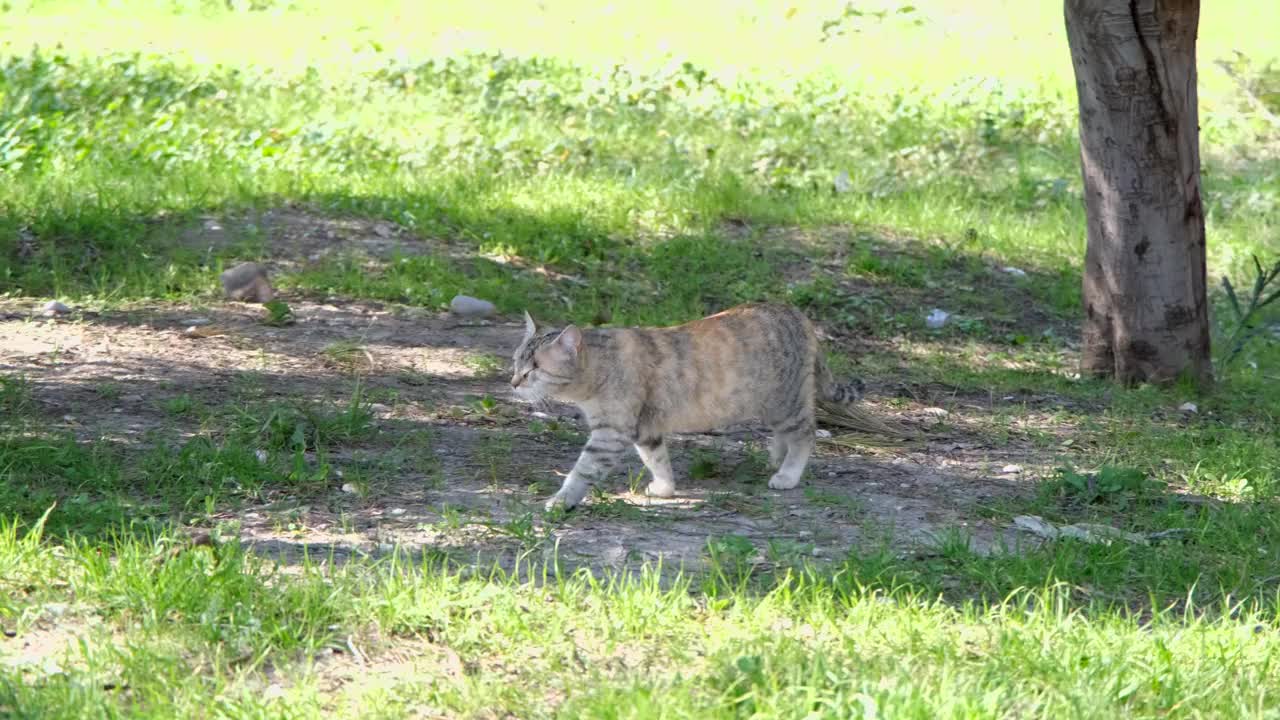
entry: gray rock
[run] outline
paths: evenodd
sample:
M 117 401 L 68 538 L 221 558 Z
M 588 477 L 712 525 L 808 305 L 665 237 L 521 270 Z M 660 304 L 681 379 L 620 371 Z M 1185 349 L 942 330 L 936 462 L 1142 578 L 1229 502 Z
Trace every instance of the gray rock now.
M 847 193 L 853 190 L 853 185 L 848 171 L 841 171 L 835 178 L 833 183 L 835 192 L 840 194 Z
M 247 302 L 264 303 L 270 302 L 274 297 L 274 291 L 268 279 L 266 269 L 256 263 L 243 263 L 223 272 L 220 277 L 224 290 L 225 295 L 228 299 Z
M 46 317 L 51 317 L 71 313 L 72 309 L 59 301 L 53 300 L 44 304 L 40 310 L 40 314 Z
M 493 303 L 465 295 L 457 295 L 450 302 L 450 312 L 462 317 L 486 317 L 496 313 L 496 308 Z

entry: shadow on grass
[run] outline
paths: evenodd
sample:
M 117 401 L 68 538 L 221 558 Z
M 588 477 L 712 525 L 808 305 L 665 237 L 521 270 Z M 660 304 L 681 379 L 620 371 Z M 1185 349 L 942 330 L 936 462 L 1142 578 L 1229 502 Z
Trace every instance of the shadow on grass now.
M 553 536 L 588 547 L 621 533 L 659 550 L 664 541 L 705 560 L 708 539 L 745 537 L 753 551 L 790 532 L 786 512 L 744 488 L 691 485 L 701 503 L 724 506 L 715 518 L 602 502 L 557 524 L 538 520 L 537 504 L 559 481 L 549 470 L 571 464 L 578 443 L 499 418 L 375 417 L 368 405 L 399 395 L 459 408 L 503 379 L 378 367 L 359 373 L 364 400 L 351 403 L 355 381 L 349 369 L 323 366 L 327 351 L 343 343 L 398 358 L 448 349 L 506 357 L 520 332 L 513 322 L 464 329 L 431 312 L 457 291 L 489 297 L 507 314 L 528 307 L 548 321 L 652 323 L 685 320 L 746 300 L 778 299 L 804 306 L 879 391 L 925 404 L 986 398 L 986 413 L 1035 405 L 1090 411 L 1104 390 L 1071 384 L 1045 360 L 1064 349 L 1058 339 L 1070 326 L 1036 289 L 1063 283 L 1061 277 L 1027 268 L 1025 277 L 994 268 L 977 253 L 903 249 L 864 235 L 847 235 L 804 248 L 779 229 L 638 241 L 616 239 L 579 218 L 547 218 L 513 207 L 486 218 L 441 219 L 447 240 L 423 239 L 414 252 L 362 253 L 360 237 L 325 260 L 299 256 L 287 237 L 246 238 L 198 254 L 186 223 L 159 224 L 141 216 L 97 229 L 148 228 L 134 243 L 106 244 L 91 234 L 48 250 L 10 284 L 29 295 L 119 286 L 121 294 L 196 299 L 198 308 L 146 307 L 87 316 L 84 329 L 112 335 L 148 325 L 156 343 L 191 345 L 158 361 L 144 350 L 112 362 L 51 351 L 46 364 L 9 368 L 28 375 L 36 412 L 8 429 L 2 449 L 7 511 L 29 524 L 57 500 L 46 531 L 51 539 L 177 525 L 206 529 L 255 511 L 255 543 L 284 562 L 327 556 L 338 536 L 354 532 L 377 551 L 379 530 L 392 522 L 425 556 L 545 560 Z M 927 471 L 877 459 L 857 459 L 841 467 L 850 474 L 815 486 L 866 503 L 863 514 L 835 520 L 813 510 L 834 507 L 810 496 L 795 506 L 854 553 L 816 572 L 847 589 L 868 585 L 963 601 L 997 602 L 1016 587 L 1065 582 L 1080 603 L 1164 604 L 1198 593 L 1267 600 L 1274 594 L 1280 532 L 1271 503 L 1208 506 L 1154 499 L 1129 518 L 1119 512 L 1110 518 L 1127 529 L 1189 528 L 1184 543 L 1153 546 L 1056 544 L 996 554 L 1008 517 L 989 522 L 980 549 L 960 523 L 982 519 L 980 504 L 1036 509 L 1029 487 L 928 467 L 935 481 L 910 493 L 884 490 L 883 480 L 908 484 Z M 212 286 L 220 265 L 245 258 L 276 263 L 300 318 L 293 328 L 263 327 L 255 309 L 213 303 Z M 708 582 L 736 579 L 763 593 L 799 558 L 784 551 L 764 569 L 729 542 L 714 558 Z M 880 541 L 878 533 L 902 509 L 936 518 L 915 525 L 942 532 L 930 551 L 904 554 L 902 543 Z M 194 341 L 180 336 L 194 314 L 231 330 L 232 340 Z M 349 212 L 381 206 L 382 199 L 312 198 L 313 202 Z M 931 307 L 951 307 L 957 316 L 939 332 L 921 322 Z M 209 344 L 224 343 L 244 356 L 229 364 L 215 359 Z M 430 530 L 462 512 L 456 537 Z M 500 247 L 526 259 L 521 262 L 481 254 Z M 588 553 L 578 560 L 596 569 L 613 566 Z M 259 355 L 270 370 L 246 368 L 248 354 Z M 94 266 L 75 264 L 96 252 Z M 370 300 L 411 306 L 382 308 Z
M 545 519 L 538 506 L 559 480 L 550 470 L 571 464 L 581 440 L 497 417 L 459 422 L 438 418 L 374 417 L 364 405 L 345 404 L 335 389 L 355 382 L 343 372 L 283 374 L 240 389 L 210 378 L 207 365 L 152 367 L 151 372 L 120 380 L 119 397 L 168 398 L 180 386 L 193 407 L 121 401 L 125 412 L 98 407 L 100 423 L 88 434 L 57 426 L 68 400 L 84 402 L 77 412 L 92 412 L 96 392 L 70 388 L 57 376 L 30 378 L 25 416 L 10 419 L 0 450 L 6 512 L 29 525 L 56 501 L 44 532 L 49 540 L 155 537 L 181 527 L 180 536 L 225 530 L 281 564 L 377 558 L 401 542 L 415 561 L 442 559 L 478 570 L 495 567 L 536 577 L 541 563 L 606 572 L 634 569 L 665 551 L 683 555 L 704 591 L 770 592 L 789 573 L 807 573 L 841 593 L 878 588 L 956 602 L 997 603 L 1017 588 L 1062 583 L 1080 606 L 1159 607 L 1191 599 L 1201 605 L 1223 596 L 1272 603 L 1280 573 L 1280 516 L 1272 502 L 1238 503 L 1192 502 L 1174 493 L 1145 492 L 1124 505 L 1087 506 L 1064 501 L 1024 483 L 901 463 L 893 458 L 818 459 L 816 471 L 838 470 L 838 478 L 814 477 L 797 497 L 774 498 L 755 482 L 724 477 L 685 481 L 681 493 L 694 505 L 642 507 L 604 496 L 562 519 Z M 1146 546 L 1119 542 L 1098 546 L 1067 540 L 1043 545 L 1006 530 L 1014 513 L 1034 513 L 1064 522 L 1094 520 L 1134 531 L 1184 530 L 1176 541 Z M 687 478 L 702 446 L 695 441 L 676 448 L 678 473 Z M 714 450 L 725 469 L 744 461 L 743 449 Z M 824 538 L 798 536 L 804 528 L 823 528 Z M 140 422 L 133 432 L 124 421 L 112 426 L 113 416 Z M 808 557 L 810 544 L 825 551 L 819 561 Z M 619 491 L 627 481 L 616 475 L 607 487 Z M 472 379 L 440 379 L 439 383 L 469 385 Z

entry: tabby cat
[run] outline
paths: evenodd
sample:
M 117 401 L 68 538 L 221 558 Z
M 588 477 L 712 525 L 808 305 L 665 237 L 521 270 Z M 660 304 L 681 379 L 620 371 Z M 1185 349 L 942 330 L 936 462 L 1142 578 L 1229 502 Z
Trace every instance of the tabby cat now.
M 818 399 L 838 403 L 849 403 L 861 397 L 862 381 L 837 386 L 822 358 L 814 328 L 800 311 L 783 305 L 747 304 L 679 326 L 661 328 L 583 329 L 570 325 L 559 331 L 542 331 L 526 312 L 526 333 L 514 356 L 513 388 L 519 398 L 535 403 L 549 398 L 574 404 L 583 411 L 591 436 L 561 488 L 547 503 L 547 508 L 576 506 L 594 483 L 617 466 L 628 445 L 633 445 L 652 477 L 646 493 L 662 498 L 674 495 L 675 485 L 664 437 L 670 434 L 702 432 L 741 422 L 760 421 L 773 430 L 769 456 L 777 470 L 768 485 L 780 491 L 797 487 L 815 444 L 815 404 Z

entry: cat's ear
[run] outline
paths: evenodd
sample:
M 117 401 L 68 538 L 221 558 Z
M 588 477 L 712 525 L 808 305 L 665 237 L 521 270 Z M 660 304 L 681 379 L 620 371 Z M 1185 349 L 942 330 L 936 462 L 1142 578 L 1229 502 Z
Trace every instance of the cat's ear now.
M 582 339 L 582 335 L 581 330 L 574 325 L 570 325 L 563 329 L 555 341 L 557 345 L 571 356 L 576 357 L 581 347 Z
M 533 337 L 536 333 L 537 328 L 536 324 L 531 316 L 527 311 L 524 311 L 525 327 L 525 334 L 524 338 L 527 340 Z

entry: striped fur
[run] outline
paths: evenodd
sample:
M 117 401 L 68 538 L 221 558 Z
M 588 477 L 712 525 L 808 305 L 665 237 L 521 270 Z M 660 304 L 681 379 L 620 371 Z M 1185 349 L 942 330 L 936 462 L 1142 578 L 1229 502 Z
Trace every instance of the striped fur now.
M 686 324 L 668 328 L 580 329 L 572 325 L 560 331 L 541 331 L 526 313 L 526 334 L 514 357 L 513 387 L 519 397 L 534 403 L 549 398 L 578 405 L 590 426 L 590 436 L 567 480 L 547 505 L 572 507 L 582 500 L 592 483 L 606 476 L 621 460 L 628 447 L 634 446 L 652 477 L 648 494 L 663 497 L 674 495 L 675 485 L 664 437 L 674 433 L 703 432 L 742 422 L 760 422 L 773 430 L 770 455 L 778 469 L 768 483 L 774 489 L 791 489 L 798 484 L 815 444 L 815 401 L 850 403 L 861 397 L 861 381 L 837 385 L 822 359 L 817 336 L 808 319 L 795 308 L 752 303 Z

